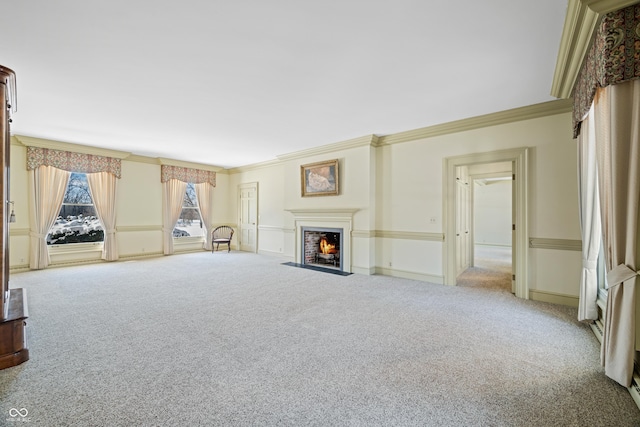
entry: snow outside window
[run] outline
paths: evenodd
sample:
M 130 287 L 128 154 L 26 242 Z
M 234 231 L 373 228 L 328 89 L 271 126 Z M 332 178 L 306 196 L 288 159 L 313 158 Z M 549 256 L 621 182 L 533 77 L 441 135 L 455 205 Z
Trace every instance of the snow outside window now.
M 58 217 L 50 230 L 46 240 L 48 245 L 54 245 L 91 242 L 104 242 L 104 233 L 96 212 L 90 192 L 87 180 L 86 174 L 82 173 L 72 173 L 69 180 L 61 209 Z
M 188 183 L 183 200 L 183 208 L 179 219 L 173 231 L 173 238 L 192 237 L 200 237 L 204 236 L 204 230 L 196 195 L 194 183 Z

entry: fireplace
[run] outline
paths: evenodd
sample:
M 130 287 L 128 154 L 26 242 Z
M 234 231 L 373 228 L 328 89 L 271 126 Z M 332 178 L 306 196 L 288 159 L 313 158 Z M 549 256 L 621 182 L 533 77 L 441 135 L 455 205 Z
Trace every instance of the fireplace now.
M 342 261 L 341 254 L 343 229 L 336 228 L 302 227 L 302 246 L 303 252 L 302 256 L 303 264 L 334 269 L 342 270 Z
M 352 273 L 352 260 L 351 255 L 352 245 L 353 215 L 360 209 L 354 208 L 317 208 L 313 209 L 287 209 L 292 213 L 294 220 L 294 226 L 295 264 L 306 264 L 305 245 L 305 231 L 323 232 L 330 235 L 339 233 L 340 237 L 336 245 L 339 257 L 334 257 L 321 255 L 317 264 L 312 264 L 310 267 L 317 268 L 325 268 L 329 271 L 347 273 Z M 319 250 L 313 249 L 314 254 Z M 315 254 L 313 259 L 315 263 Z

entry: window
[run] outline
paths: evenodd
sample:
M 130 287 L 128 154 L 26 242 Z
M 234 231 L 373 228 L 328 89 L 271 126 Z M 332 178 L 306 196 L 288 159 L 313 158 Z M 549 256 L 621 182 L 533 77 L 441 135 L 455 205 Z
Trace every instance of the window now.
M 195 191 L 195 187 L 193 183 L 188 183 L 183 200 L 183 206 L 180 217 L 173 231 L 173 238 L 194 237 L 200 237 L 204 236 L 204 232 L 203 225 Z
M 86 174 L 82 173 L 71 173 L 60 212 L 58 217 L 50 230 L 46 240 L 48 245 L 54 245 L 89 242 L 104 242 L 104 232 L 97 215 L 88 185 Z
M 600 250 L 598 254 L 597 264 L 598 286 L 598 295 L 600 299 L 606 301 L 608 292 L 606 286 L 607 286 L 606 275 L 606 268 L 604 258 L 604 242 L 601 240 Z

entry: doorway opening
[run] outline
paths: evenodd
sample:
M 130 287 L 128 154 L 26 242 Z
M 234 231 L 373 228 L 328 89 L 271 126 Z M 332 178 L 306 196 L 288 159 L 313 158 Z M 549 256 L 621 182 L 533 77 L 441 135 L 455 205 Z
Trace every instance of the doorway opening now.
M 512 224 L 514 224 L 513 206 L 512 202 L 513 196 L 513 169 L 512 162 L 503 162 L 499 163 L 478 164 L 461 167 L 467 169 L 471 190 L 469 207 L 470 227 L 470 240 L 469 244 L 471 253 L 469 266 L 457 276 L 457 286 L 463 286 L 514 292 L 512 276 L 513 268 L 512 250 L 513 238 Z
M 506 225 L 502 232 L 511 233 L 511 290 L 517 297 L 528 299 L 527 269 L 528 271 L 527 212 L 527 148 L 515 149 L 466 155 L 445 159 L 445 201 L 444 205 L 445 237 L 444 282 L 448 285 L 458 285 L 458 276 L 470 267 L 477 268 L 476 255 L 480 259 L 498 259 L 499 253 L 504 260 L 500 269 L 508 268 L 508 250 L 486 254 L 476 253 L 476 231 L 474 224 L 477 218 L 473 210 L 473 195 L 474 181 L 482 179 L 499 181 L 511 176 L 511 184 L 494 184 L 511 187 L 511 213 L 507 209 L 501 214 L 508 219 L 511 214 L 511 224 Z M 503 278 L 508 279 L 510 275 L 503 272 Z M 501 241 L 505 244 L 507 239 L 503 237 Z

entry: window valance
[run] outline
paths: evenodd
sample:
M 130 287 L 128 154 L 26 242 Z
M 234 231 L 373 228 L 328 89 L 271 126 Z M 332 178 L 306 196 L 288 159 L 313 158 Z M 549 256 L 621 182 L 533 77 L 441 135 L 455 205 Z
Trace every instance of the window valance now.
M 37 168 L 42 165 L 55 167 L 64 171 L 87 173 L 108 172 L 121 179 L 121 159 L 103 156 L 64 151 L 37 147 L 27 146 L 27 170 L 32 170 Z
M 207 182 L 214 187 L 216 186 L 216 172 L 198 169 L 166 165 L 161 165 L 161 182 L 163 183 L 168 181 L 171 179 L 175 179 L 184 182 L 197 184 Z
M 577 80 L 574 90 L 573 125 L 573 134 L 575 139 L 580 133 L 580 123 L 588 112 L 598 88 L 621 83 L 640 78 L 640 3 L 623 9 L 606 14 L 596 32 L 593 43 L 588 53 Z

